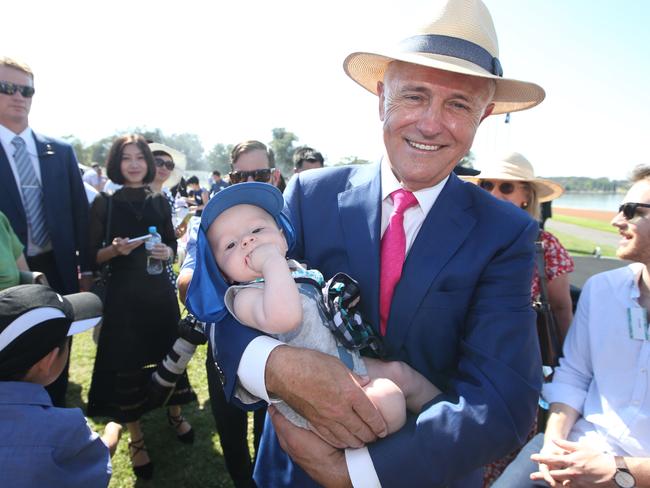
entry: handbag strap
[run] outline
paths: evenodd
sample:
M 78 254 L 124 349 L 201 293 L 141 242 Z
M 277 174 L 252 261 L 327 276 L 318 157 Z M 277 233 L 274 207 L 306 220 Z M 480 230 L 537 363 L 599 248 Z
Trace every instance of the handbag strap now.
M 107 201 L 107 210 L 105 224 L 105 232 L 104 239 L 102 243 L 102 247 L 106 247 L 110 237 L 113 203 L 112 196 L 108 194 L 105 194 Z M 101 266 L 102 273 L 108 273 L 110 270 L 110 259 Z
M 540 286 L 540 302 L 544 304 L 548 304 L 548 300 L 547 283 L 545 269 L 544 252 L 544 248 L 542 238 L 542 232 L 541 229 L 539 235 L 538 233 L 538 238 L 535 243 L 536 251 L 536 266 L 537 268 Z

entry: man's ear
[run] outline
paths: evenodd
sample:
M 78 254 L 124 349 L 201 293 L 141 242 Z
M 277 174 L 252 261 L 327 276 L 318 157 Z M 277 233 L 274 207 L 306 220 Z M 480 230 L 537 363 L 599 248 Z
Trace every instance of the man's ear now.
M 481 117 L 480 122 L 481 122 L 486 118 L 491 115 L 491 114 L 494 109 L 495 105 L 494 103 L 490 103 L 486 108 L 482 116 Z
M 385 86 L 383 82 L 378 80 L 377 84 L 377 88 L 379 107 L 379 112 L 380 120 L 384 122 L 385 110 L 385 105 L 384 107 L 385 99 L 385 94 L 384 90 Z

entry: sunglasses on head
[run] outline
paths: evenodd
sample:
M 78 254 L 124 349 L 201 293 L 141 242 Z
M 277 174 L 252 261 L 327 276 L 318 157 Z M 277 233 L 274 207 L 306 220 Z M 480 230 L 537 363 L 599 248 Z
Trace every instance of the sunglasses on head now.
M 175 163 L 172 161 L 168 161 L 161 158 L 154 158 L 155 165 L 158 167 L 165 167 L 169 170 L 172 171 L 175 167 Z
M 35 91 L 34 87 L 16 84 L 4 81 L 0 81 L 0 93 L 7 95 L 12 95 L 18 92 L 25 98 L 30 98 L 34 95 Z
M 266 169 L 261 169 L 249 171 L 233 171 L 229 173 L 230 180 L 231 184 L 235 184 L 248 181 L 251 176 L 255 182 L 269 182 L 273 171 L 273 169 L 269 168 L 264 168 Z
M 507 195 L 513 193 L 516 187 L 514 182 L 507 181 L 499 183 L 498 188 L 501 194 Z M 479 185 L 480 187 L 489 192 L 492 192 L 496 186 L 494 182 L 489 180 L 480 180 Z
M 621 204 L 618 210 L 620 214 L 622 212 L 624 216 L 627 220 L 630 220 L 637 216 L 637 211 L 639 207 L 650 208 L 650 204 L 631 202 L 627 203 Z

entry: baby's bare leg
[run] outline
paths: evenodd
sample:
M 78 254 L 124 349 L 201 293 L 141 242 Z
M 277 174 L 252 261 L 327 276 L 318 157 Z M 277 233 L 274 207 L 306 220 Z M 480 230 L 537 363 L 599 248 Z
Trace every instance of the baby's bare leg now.
M 402 391 L 406 400 L 406 406 L 411 413 L 419 414 L 423 406 L 442 392 L 423 376 L 405 363 L 400 361 L 383 361 L 371 358 L 364 358 L 370 379 L 383 378 L 387 378 L 393 381 Z
M 377 378 L 370 381 L 364 388 L 365 393 L 381 413 L 387 425 L 388 434 L 395 432 L 403 426 L 406 420 L 406 404 L 404 395 L 400 388 L 392 380 L 385 378 Z

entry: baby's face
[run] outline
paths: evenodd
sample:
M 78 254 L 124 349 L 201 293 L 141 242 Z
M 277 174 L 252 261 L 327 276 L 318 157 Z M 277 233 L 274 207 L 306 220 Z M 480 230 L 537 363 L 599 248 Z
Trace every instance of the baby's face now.
M 282 250 L 283 255 L 287 253 L 288 247 L 285 238 L 272 216 L 257 206 L 244 204 L 234 206 L 220 214 L 209 227 L 207 234 L 208 241 L 219 268 L 229 282 L 247 282 L 261 277 L 261 273 L 250 267 L 250 255 L 259 246 L 263 244 L 273 244 Z

